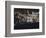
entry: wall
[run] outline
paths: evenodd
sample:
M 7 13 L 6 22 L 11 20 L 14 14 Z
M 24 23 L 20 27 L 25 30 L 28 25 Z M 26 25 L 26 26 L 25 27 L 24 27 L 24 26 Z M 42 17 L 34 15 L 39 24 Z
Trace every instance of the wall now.
M 5 0 L 0 0 L 0 38 L 5 38 L 4 36 L 5 36 Z M 16 37 L 16 38 L 46 38 L 46 23 L 45 23 L 45 35 L 37 35 L 37 36 L 23 36 L 23 37 Z M 46 9 L 46 0 L 15 0 L 15 1 L 26 1 L 26 2 L 40 2 L 40 3 L 43 3 L 44 2 L 45 3 L 45 9 Z M 45 19 L 46 19 L 46 16 Z M 46 13 L 45 14 L 46 15 Z M 46 22 L 46 20 L 45 21 Z M 46 12 L 46 11 L 45 11 Z M 12 38 L 13 38 L 13 37 Z M 15 38 L 15 37 L 14 37 Z

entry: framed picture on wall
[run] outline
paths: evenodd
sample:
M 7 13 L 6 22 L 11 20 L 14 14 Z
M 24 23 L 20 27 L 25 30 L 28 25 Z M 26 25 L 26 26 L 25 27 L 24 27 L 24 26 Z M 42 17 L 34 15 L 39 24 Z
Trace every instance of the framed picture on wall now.
M 6 30 L 5 36 L 7 37 L 11 37 L 22 36 L 26 36 L 39 35 L 44 35 L 44 19 L 45 11 L 44 13 L 45 8 L 44 10 L 45 6 L 45 4 L 44 3 L 40 3 L 30 2 L 25 2 L 11 1 L 5 1 L 6 6 L 5 4 L 6 11 L 5 9 L 6 13 L 4 14 L 6 15 L 5 19 L 6 17 L 6 21 L 5 25 L 6 23 L 5 27 L 6 26 L 5 30 L 6 28 L 5 32 Z

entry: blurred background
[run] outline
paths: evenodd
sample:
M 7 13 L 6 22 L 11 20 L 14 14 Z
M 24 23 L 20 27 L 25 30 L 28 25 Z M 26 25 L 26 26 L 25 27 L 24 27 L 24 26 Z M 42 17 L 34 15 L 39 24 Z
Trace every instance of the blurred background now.
M 21 9 L 21 8 L 14 8 L 14 20 L 15 22 L 19 22 L 20 23 L 20 22 L 39 22 L 39 9 Z M 16 20 L 16 21 L 15 20 Z

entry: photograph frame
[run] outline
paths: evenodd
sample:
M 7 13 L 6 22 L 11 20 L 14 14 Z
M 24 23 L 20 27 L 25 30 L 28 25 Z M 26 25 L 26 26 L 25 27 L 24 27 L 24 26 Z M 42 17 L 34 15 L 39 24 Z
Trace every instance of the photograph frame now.
M 44 22 L 45 16 L 44 17 L 45 13 L 45 4 L 44 3 L 40 3 L 30 2 L 25 2 L 13 1 L 5 1 L 5 36 L 8 37 L 15 37 L 22 36 L 26 36 L 39 35 L 44 35 L 45 33 L 45 28 L 44 30 L 45 26 L 45 20 Z M 11 7 L 10 6 L 13 5 L 22 5 L 26 6 L 24 5 L 29 6 L 42 6 L 42 32 L 30 33 L 24 33 L 12 34 L 11 31 L 11 26 L 10 28 L 11 24 L 10 25 L 11 21 L 10 23 L 11 19 L 11 15 L 10 17 L 11 13 Z

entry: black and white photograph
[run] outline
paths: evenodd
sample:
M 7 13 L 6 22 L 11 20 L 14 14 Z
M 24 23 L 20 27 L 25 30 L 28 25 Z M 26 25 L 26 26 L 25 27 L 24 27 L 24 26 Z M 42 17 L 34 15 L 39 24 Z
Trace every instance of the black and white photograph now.
M 6 36 L 10 37 L 23 36 L 27 36 L 31 35 L 29 36 L 36 35 L 43 35 L 44 33 L 44 3 L 40 3 L 28 2 L 19 2 L 11 1 L 7 1 L 6 4 Z
M 14 30 L 19 29 L 39 29 L 39 9 L 31 9 L 19 8 L 14 8 Z

